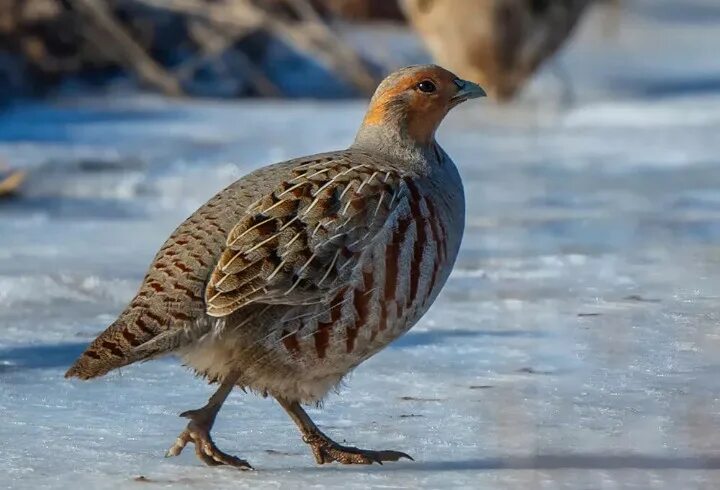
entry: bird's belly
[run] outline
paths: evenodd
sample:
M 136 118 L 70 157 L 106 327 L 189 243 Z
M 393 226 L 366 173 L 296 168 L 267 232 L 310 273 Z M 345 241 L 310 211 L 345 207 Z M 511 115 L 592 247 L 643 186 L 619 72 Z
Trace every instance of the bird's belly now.
M 184 362 L 201 375 L 212 381 L 219 381 L 235 372 L 241 373 L 238 385 L 249 388 L 258 393 L 310 403 L 320 401 L 356 366 L 382 349 L 411 328 L 427 309 L 429 302 L 425 296 L 408 299 L 402 305 L 397 302 L 380 302 L 377 295 L 373 303 L 372 289 L 368 294 L 361 288 L 344 291 L 343 299 L 333 308 L 327 308 L 319 314 L 305 312 L 305 316 L 291 321 L 286 320 L 288 316 L 297 316 L 296 309 L 285 311 L 282 321 L 273 314 L 273 327 L 261 321 L 236 327 L 229 325 L 222 330 L 208 335 L 179 353 Z
M 312 363 L 300 367 L 294 359 L 289 357 L 283 348 L 262 346 L 256 340 L 257 336 L 238 330 L 229 330 L 219 334 L 209 334 L 194 344 L 184 348 L 178 352 L 184 363 L 195 370 L 197 374 L 206 378 L 211 382 L 217 382 L 240 373 L 237 383 L 240 387 L 249 389 L 264 396 L 272 396 L 309 403 L 321 401 L 329 391 L 340 382 L 347 371 L 332 369 Z

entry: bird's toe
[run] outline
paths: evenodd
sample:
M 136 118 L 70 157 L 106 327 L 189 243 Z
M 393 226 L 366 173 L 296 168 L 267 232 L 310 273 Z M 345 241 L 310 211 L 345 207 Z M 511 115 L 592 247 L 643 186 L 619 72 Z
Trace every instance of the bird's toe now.
M 198 458 L 206 465 L 211 466 L 228 465 L 243 470 L 252 470 L 253 468 L 247 461 L 228 454 L 219 449 L 215 444 L 210 435 L 209 431 L 202 429 L 192 422 L 180 435 L 175 442 L 166 453 L 166 457 L 178 456 L 183 450 L 188 443 L 192 442 L 195 447 L 195 452 Z
M 406 453 L 392 450 L 384 450 L 378 451 L 361 449 L 354 447 L 350 447 L 342 446 L 333 442 L 328 442 L 315 445 L 313 449 L 318 464 L 337 462 L 343 464 L 364 464 L 368 465 L 376 463 L 381 465 L 385 462 L 399 461 L 400 459 L 405 458 L 414 461 L 414 459 Z

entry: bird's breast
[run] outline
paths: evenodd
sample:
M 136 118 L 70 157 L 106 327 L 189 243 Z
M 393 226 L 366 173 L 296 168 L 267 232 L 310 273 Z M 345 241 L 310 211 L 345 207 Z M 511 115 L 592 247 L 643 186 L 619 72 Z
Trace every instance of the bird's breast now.
M 458 229 L 458 211 L 437 195 L 438 189 L 423 180 L 406 180 L 405 202 L 388 221 L 357 265 L 351 280 L 339 287 L 329 302 L 312 309 L 288 315 L 274 340 L 275 346 L 281 346 L 292 359 L 303 367 L 346 371 L 384 347 L 412 327 L 429 308 L 445 282 L 453 265 L 457 251 Z

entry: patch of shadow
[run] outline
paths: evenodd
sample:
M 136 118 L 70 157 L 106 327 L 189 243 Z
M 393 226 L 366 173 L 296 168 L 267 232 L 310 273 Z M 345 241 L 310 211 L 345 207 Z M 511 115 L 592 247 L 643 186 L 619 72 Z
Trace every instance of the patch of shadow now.
M 113 172 L 142 171 L 147 168 L 147 163 L 138 158 L 132 158 L 120 159 L 100 159 L 96 158 L 92 159 L 88 158 L 75 161 L 76 170 L 83 172 L 89 172 L 94 173 L 101 172 Z
M 642 15 L 665 22 L 678 23 L 716 23 L 720 17 L 720 9 L 718 5 L 710 5 L 710 2 L 678 2 L 677 4 L 673 2 L 648 2 L 640 7 Z
M 611 470 L 632 469 L 655 470 L 715 470 L 720 469 L 720 456 L 676 456 L 650 455 L 633 453 L 625 454 L 571 454 L 542 454 L 530 456 L 511 456 L 442 462 L 438 461 L 425 462 L 419 461 L 412 466 L 412 470 L 421 471 L 494 470 L 560 470 L 564 469 Z
M 2 214 L 24 214 L 42 212 L 53 218 L 64 219 L 114 219 L 119 220 L 143 217 L 145 213 L 141 208 L 123 200 L 96 198 L 87 198 L 52 196 L 39 196 L 27 197 L 19 195 L 13 199 L 5 201 L 2 207 Z
M 668 98 L 690 94 L 700 95 L 720 92 L 720 76 L 716 76 L 683 78 L 660 80 L 642 80 L 631 78 L 621 80 L 614 84 L 622 88 L 626 86 L 630 90 L 642 96 L 652 98 Z
M 43 142 L 76 142 L 78 129 L 100 123 L 125 123 L 136 122 L 147 123 L 153 121 L 160 123 L 166 121 L 176 121 L 185 116 L 185 111 L 175 108 L 143 109 L 132 107 L 127 108 L 106 106 L 88 107 L 52 108 L 41 104 L 6 111 L 0 117 L 0 141 Z M 110 140 L 118 136 L 108 130 L 106 139 Z
M 403 396 L 398 398 L 401 400 L 406 401 L 417 401 L 436 402 L 443 401 L 443 399 L 437 398 L 427 398 L 417 397 L 407 396 Z
M 517 369 L 516 372 L 519 373 L 530 374 L 549 375 L 556 374 L 555 372 L 547 370 L 539 370 L 532 367 L 522 367 L 524 368 Z
M 623 298 L 623 300 L 628 301 L 640 302 L 653 303 L 660 303 L 661 301 L 660 299 L 650 298 L 646 298 L 636 294 L 632 294 L 627 296 Z
M 472 385 L 468 387 L 470 388 L 469 389 L 477 390 L 478 389 L 489 389 L 495 387 L 491 385 Z
M 266 449 L 265 452 L 266 454 L 274 456 L 295 456 L 302 455 L 302 453 L 295 453 L 283 451 L 280 451 L 272 449 Z
M 600 313 L 578 313 L 577 316 L 580 317 L 597 317 L 603 315 Z
M 542 338 L 546 335 L 544 333 L 526 330 L 482 330 L 458 329 L 456 330 L 433 330 L 421 332 L 409 332 L 393 342 L 390 346 L 392 348 L 405 348 L 437 344 L 450 339 L 460 338 L 483 337 L 490 337 L 513 338 L 521 337 L 530 338 Z
M 196 481 L 186 477 L 177 480 L 165 479 L 161 479 L 149 478 L 143 475 L 139 475 L 139 476 L 132 478 L 132 481 L 140 483 L 155 484 L 161 484 L 165 485 L 172 484 L 193 484 L 197 483 Z
M 418 414 L 402 414 L 398 417 L 403 418 L 415 418 L 424 417 L 424 415 Z
M 66 344 L 42 345 L 36 345 L 13 347 L 0 350 L 0 373 L 20 370 L 25 369 L 40 369 L 60 367 L 69 367 L 74 360 L 82 353 L 87 346 L 87 343 L 64 343 Z

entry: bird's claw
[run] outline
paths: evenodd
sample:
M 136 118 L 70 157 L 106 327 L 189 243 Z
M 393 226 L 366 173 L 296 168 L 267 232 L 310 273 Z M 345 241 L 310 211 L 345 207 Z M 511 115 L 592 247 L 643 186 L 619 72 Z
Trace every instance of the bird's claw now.
M 397 461 L 404 458 L 414 461 L 412 457 L 403 452 L 390 450 L 383 450 L 379 451 L 360 449 L 355 447 L 343 446 L 338 444 L 333 441 L 323 437 L 308 437 L 304 439 L 312 448 L 317 463 L 322 464 L 336 462 L 343 464 L 370 464 L 377 463 L 381 465 L 385 462 L 392 461 Z
M 193 442 L 196 454 L 201 461 L 209 466 L 227 465 L 235 467 L 242 470 L 252 470 L 253 468 L 247 461 L 228 454 L 220 450 L 212 440 L 209 431 L 195 424 L 192 420 L 166 453 L 164 457 L 171 457 L 179 455 L 188 443 Z

